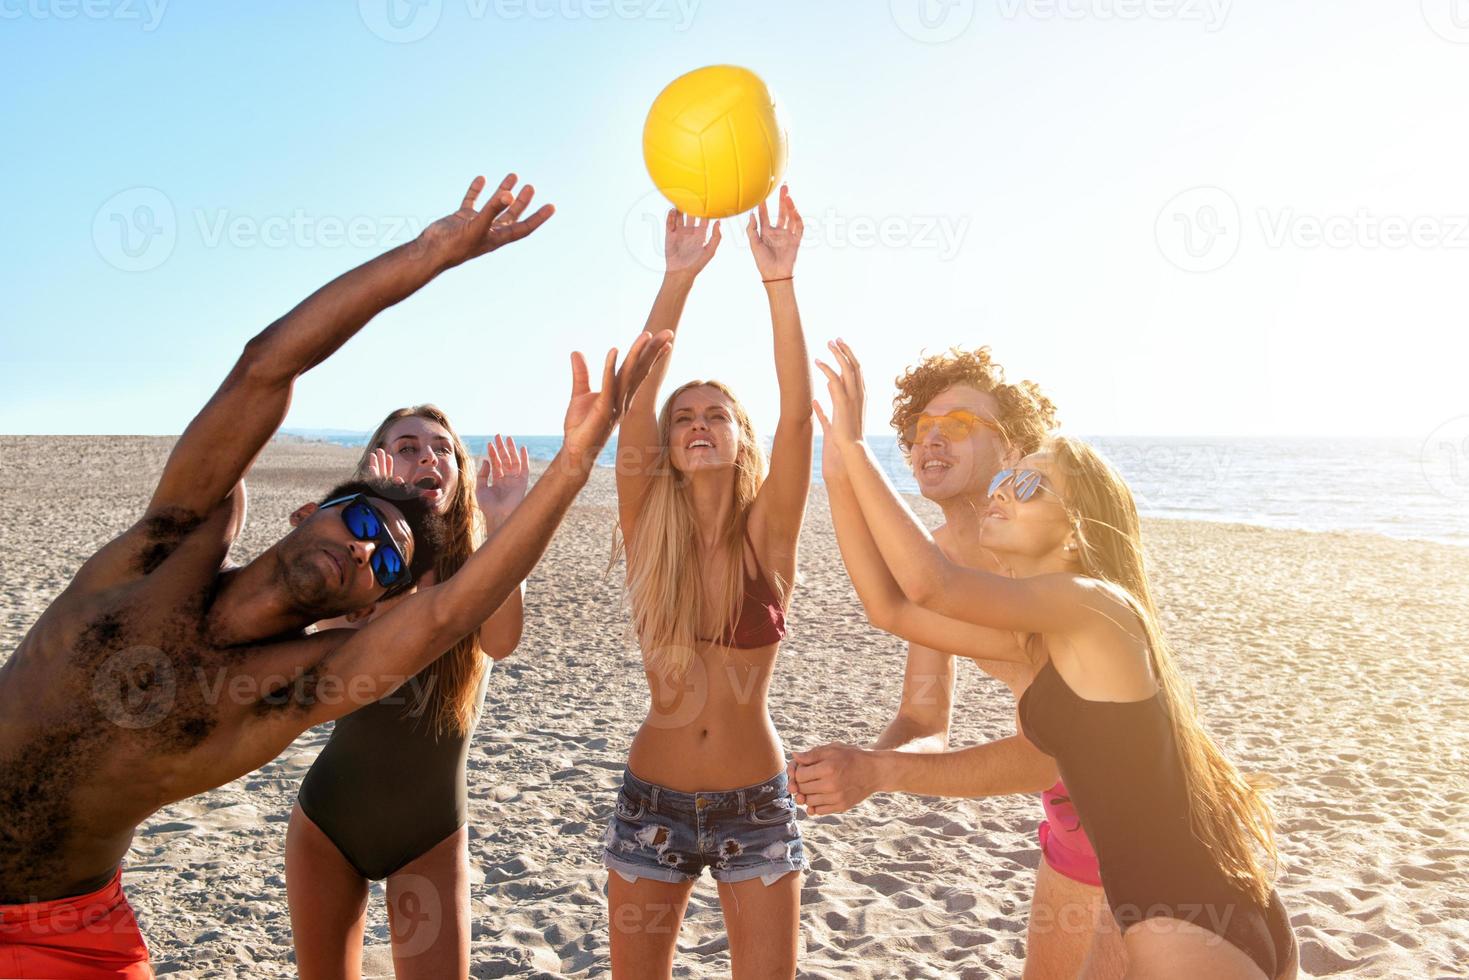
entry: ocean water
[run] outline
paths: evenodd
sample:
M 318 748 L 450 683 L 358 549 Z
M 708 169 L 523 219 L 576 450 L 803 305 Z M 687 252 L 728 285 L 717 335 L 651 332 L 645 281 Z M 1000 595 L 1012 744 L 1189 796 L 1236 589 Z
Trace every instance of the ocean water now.
M 1469 546 L 1469 440 L 1431 438 L 1425 442 L 1403 439 L 1108 437 L 1087 439 L 1115 464 L 1131 486 L 1143 516 L 1246 524 L 1317 531 L 1364 531 L 1395 537 Z M 891 434 L 869 435 L 869 441 L 892 481 L 905 492 L 916 492 L 916 485 Z M 369 433 L 340 430 L 283 430 L 289 435 L 355 447 L 364 445 Z M 516 436 L 536 460 L 551 460 L 560 446 L 560 436 Z M 482 452 L 490 437 L 474 435 L 464 437 L 472 451 Z M 613 465 L 615 442 L 599 458 L 600 465 Z M 816 481 L 820 482 L 818 437 Z

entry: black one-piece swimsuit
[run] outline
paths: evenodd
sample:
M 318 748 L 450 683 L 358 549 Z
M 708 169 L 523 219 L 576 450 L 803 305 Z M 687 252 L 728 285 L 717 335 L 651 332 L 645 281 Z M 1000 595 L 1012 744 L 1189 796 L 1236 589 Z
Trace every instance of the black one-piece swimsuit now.
M 1048 660 L 1023 696 L 1018 708 L 1023 732 L 1032 743 L 1054 759 L 1096 851 L 1104 892 L 1120 930 L 1155 916 L 1178 918 L 1214 932 L 1249 955 L 1269 979 L 1287 963 L 1295 942 L 1287 915 L 1273 891 L 1267 908 L 1227 879 L 1191 829 L 1186 785 L 1170 721 L 1160 694 L 1135 702 L 1090 701 L 1076 695 Z
M 439 693 L 430 688 L 431 666 L 403 685 L 394 694 L 337 719 L 330 738 L 301 783 L 297 799 L 304 813 L 323 831 L 358 874 L 369 880 L 383 880 L 448 837 L 465 824 L 467 817 L 466 762 L 472 731 L 459 735 L 436 735 L 432 716 Z M 478 687 L 477 704 L 483 706 L 491 670 L 485 665 Z M 408 708 L 421 708 L 421 718 L 409 715 Z

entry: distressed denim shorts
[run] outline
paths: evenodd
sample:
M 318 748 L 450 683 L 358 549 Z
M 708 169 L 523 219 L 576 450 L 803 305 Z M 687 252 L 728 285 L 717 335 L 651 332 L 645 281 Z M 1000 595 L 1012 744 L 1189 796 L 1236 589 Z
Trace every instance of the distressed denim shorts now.
M 706 866 L 717 881 L 737 882 L 760 877 L 768 886 L 789 872 L 809 869 L 793 801 L 784 771 L 759 784 L 744 788 L 711 792 L 683 793 L 648 783 L 626 770 L 614 813 L 604 836 L 603 864 L 630 881 L 643 877 L 670 883 L 695 880 Z

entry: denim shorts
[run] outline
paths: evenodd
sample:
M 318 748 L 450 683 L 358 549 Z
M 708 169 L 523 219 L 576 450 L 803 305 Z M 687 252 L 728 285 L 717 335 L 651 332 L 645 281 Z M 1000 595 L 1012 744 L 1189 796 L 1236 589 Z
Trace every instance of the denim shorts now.
M 644 878 L 668 882 L 694 881 L 706 866 L 717 881 L 737 882 L 760 877 L 768 886 L 789 872 L 808 870 L 795 802 L 789 791 L 785 771 L 759 784 L 744 788 L 711 792 L 683 793 L 648 783 L 627 771 L 604 837 L 603 862 L 629 881 Z

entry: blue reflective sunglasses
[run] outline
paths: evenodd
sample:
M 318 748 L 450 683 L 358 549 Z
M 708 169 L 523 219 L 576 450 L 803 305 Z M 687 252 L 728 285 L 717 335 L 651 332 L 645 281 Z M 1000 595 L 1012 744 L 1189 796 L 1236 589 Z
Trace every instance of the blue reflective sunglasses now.
M 1044 475 L 1039 470 L 1006 468 L 998 472 L 992 480 L 988 490 L 988 495 L 993 496 L 1008 482 L 1013 481 L 1013 496 L 1020 502 L 1030 501 L 1037 491 L 1043 489 L 1055 495 L 1054 491 L 1044 484 Z
M 376 582 L 384 588 L 390 589 L 409 580 L 410 576 L 406 561 L 396 543 L 389 534 L 380 513 L 368 502 L 364 494 L 356 493 L 322 503 L 320 510 L 341 505 L 341 517 L 348 530 L 360 541 L 371 541 L 376 545 L 370 563 Z

